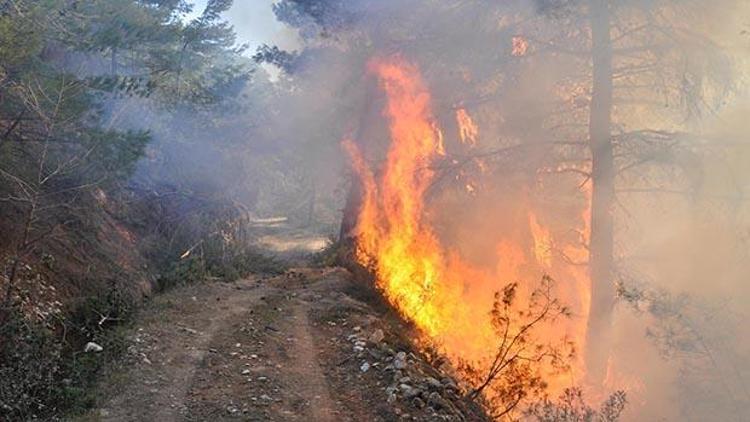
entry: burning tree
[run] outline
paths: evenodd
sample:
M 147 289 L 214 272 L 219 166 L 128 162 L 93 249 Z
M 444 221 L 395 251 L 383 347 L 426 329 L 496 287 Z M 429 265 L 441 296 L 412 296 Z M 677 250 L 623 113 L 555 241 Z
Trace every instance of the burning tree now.
M 395 50 L 406 62 L 417 63 L 429 89 L 430 107 L 425 119 L 437 129 L 415 131 L 414 138 L 431 140 L 419 162 L 400 170 L 397 182 L 389 181 L 387 174 L 401 152 L 382 145 L 385 134 L 378 130 L 379 117 L 370 111 L 385 102 L 386 116 L 392 118 L 389 102 L 364 82 L 358 86 L 368 97 L 359 110 L 361 118 L 354 132 L 355 168 L 360 180 L 352 184 L 341 233 L 358 237 L 386 292 L 408 290 L 391 298 L 393 302 L 435 321 L 432 311 L 477 322 L 472 313 L 452 313 L 456 308 L 434 299 L 457 294 L 444 285 L 485 292 L 499 288 L 465 268 L 477 269 L 454 256 L 464 252 L 475 261 L 496 260 L 501 273 L 531 280 L 531 269 L 554 273 L 574 311 L 576 341 L 584 351 L 573 365 L 576 379 L 611 387 L 616 374 L 611 358 L 613 313 L 627 263 L 627 243 L 632 241 L 630 213 L 644 204 L 635 196 L 649 193 L 691 196 L 705 189 L 706 179 L 698 168 L 708 163 L 708 138 L 700 133 L 702 119 L 720 109 L 735 87 L 735 62 L 705 22 L 728 11 L 704 2 L 578 0 L 511 2 L 481 2 L 453 1 L 427 4 L 418 0 L 375 6 L 370 2 L 287 1 L 280 16 L 304 30 L 314 48 L 341 51 L 356 65 Z M 427 198 L 418 205 L 419 218 L 392 213 L 411 208 L 410 203 L 389 197 L 395 189 L 412 187 L 409 197 Z M 395 227 L 414 229 L 418 241 L 408 242 Z M 492 351 L 483 331 L 471 340 Z M 391 125 L 390 142 L 403 142 L 395 133 Z M 391 236 L 402 240 L 395 245 L 383 240 Z M 474 206 L 482 210 L 474 217 L 468 209 Z M 402 271 L 386 269 L 399 261 Z M 460 225 L 439 218 L 445 213 Z M 371 229 L 362 235 L 363 219 Z M 441 331 L 426 323 L 430 334 Z M 441 254 L 424 253 L 437 247 Z M 738 2 L 727 2 L 727 8 L 738 6 Z M 380 262 L 395 255 L 392 263 Z
M 581 147 L 575 170 L 591 183 L 591 214 L 588 264 L 591 276 L 591 300 L 586 357 L 589 377 L 593 382 L 601 382 L 605 376 L 611 343 L 610 328 L 616 295 L 616 284 L 622 281 L 617 273 L 624 263 L 615 261 L 618 207 L 624 204 L 617 195 L 637 191 L 617 187 L 635 182 L 639 172 L 650 172 L 659 183 L 670 183 L 668 169 L 680 168 L 685 157 L 699 153 L 696 136 L 690 136 L 680 128 L 688 127 L 705 112 L 714 110 L 729 93 L 733 79 L 730 58 L 707 35 L 694 27 L 696 13 L 711 13 L 710 9 L 697 2 L 678 3 L 663 1 L 635 2 L 614 2 L 606 0 L 540 2 L 542 12 L 553 16 L 562 24 L 550 34 L 520 23 L 517 32 L 532 43 L 530 63 L 538 63 L 539 57 L 565 57 L 563 61 L 579 67 L 583 79 L 560 81 L 564 99 L 571 102 L 561 104 L 560 115 L 549 120 L 548 124 L 559 125 L 582 120 L 588 109 L 588 122 L 585 133 L 575 129 L 562 131 L 561 135 L 570 139 L 588 139 Z M 567 151 L 561 151 L 566 162 L 572 158 Z M 643 113 L 651 113 L 651 119 L 641 119 Z M 576 28 L 590 27 L 590 32 L 582 32 Z M 658 175 L 658 166 L 667 170 Z M 560 171 L 571 171 L 567 166 Z

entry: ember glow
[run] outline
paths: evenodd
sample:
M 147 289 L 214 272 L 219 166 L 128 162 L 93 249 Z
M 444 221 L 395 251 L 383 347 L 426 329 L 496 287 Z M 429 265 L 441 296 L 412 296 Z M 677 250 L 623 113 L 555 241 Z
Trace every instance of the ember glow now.
M 479 128 L 465 109 L 459 108 L 456 113 L 457 122 L 459 127 L 459 132 L 461 143 L 476 146 L 479 133 Z
M 483 362 L 496 350 L 498 338 L 492 328 L 490 311 L 495 293 L 512 281 L 520 284 L 520 296 L 531 292 L 545 273 L 570 279 L 561 285 L 559 297 L 573 309 L 573 318 L 555 327 L 541 327 L 542 342 L 568 338 L 580 348 L 584 338 L 588 283 L 578 270 L 563 263 L 553 255 L 553 234 L 534 213 L 529 211 L 526 219 L 520 219 L 527 226 L 517 234 L 496 233 L 496 263 L 492 269 L 476 265 L 443 242 L 429 218 L 433 211 L 425 197 L 436 176 L 429 166 L 443 155 L 442 137 L 431 109 L 431 95 L 416 66 L 399 57 L 373 59 L 368 69 L 378 80 L 387 97 L 383 114 L 388 123 L 391 140 L 384 167 L 379 172 L 368 166 L 354 140 L 343 142 L 363 188 L 362 202 L 356 227 L 357 259 L 376 273 L 378 285 L 388 299 L 407 319 L 411 321 L 455 363 L 462 361 Z M 563 374 L 549 374 L 550 392 L 560 391 L 578 381 L 584 376 L 580 359 L 575 359 L 572 369 Z M 464 111 L 458 118 L 470 124 L 471 131 L 460 133 L 475 136 L 479 129 Z M 576 255 L 580 249 L 566 251 Z

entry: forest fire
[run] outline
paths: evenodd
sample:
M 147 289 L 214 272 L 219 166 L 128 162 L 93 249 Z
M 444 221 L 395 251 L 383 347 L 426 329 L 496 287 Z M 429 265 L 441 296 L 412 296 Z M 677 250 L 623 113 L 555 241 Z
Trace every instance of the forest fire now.
M 379 173 L 369 167 L 353 141 L 345 141 L 344 145 L 362 185 L 362 202 L 356 227 L 357 260 L 375 272 L 378 284 L 387 298 L 407 319 L 411 321 L 457 365 L 465 361 L 487 366 L 496 350 L 500 337 L 493 327 L 492 309 L 494 295 L 510 283 L 518 283 L 518 299 L 529 297 L 542 277 L 547 274 L 572 280 L 555 289 L 554 294 L 571 309 L 572 317 L 556 327 L 538 327 L 535 342 L 547 344 L 567 339 L 581 349 L 585 334 L 588 283 L 585 272 L 555 260 L 553 235 L 533 211 L 529 210 L 520 235 L 494 233 L 497 254 L 494 268 L 479 266 L 444 244 L 429 217 L 433 211 L 425 197 L 436 175 L 429 165 L 443 154 L 442 138 L 431 110 L 431 96 L 416 66 L 399 57 L 371 60 L 369 67 L 388 97 L 383 115 L 389 122 L 391 141 L 384 166 Z M 582 380 L 583 368 L 580 356 L 576 354 L 563 372 L 541 367 L 552 395 Z M 464 110 L 458 110 L 461 140 L 474 142 L 479 129 Z M 563 252 L 572 259 L 580 259 L 585 249 L 569 248 Z M 584 237 L 588 228 L 580 230 Z M 511 329 L 520 330 L 520 323 Z
M 97 0 L 0 0 L 0 395 L 0 421 L 89 419 L 119 420 L 208 420 L 220 414 L 257 420 L 572 421 L 750 421 L 750 188 L 750 0 L 541 0 L 496 1 L 432 0 Z M 161 381 L 143 390 L 143 377 Z M 209 356 L 222 365 L 203 365 Z

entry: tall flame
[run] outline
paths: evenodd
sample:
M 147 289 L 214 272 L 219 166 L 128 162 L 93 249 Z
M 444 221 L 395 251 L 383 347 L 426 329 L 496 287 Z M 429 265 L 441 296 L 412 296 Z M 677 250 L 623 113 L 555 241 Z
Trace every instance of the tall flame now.
M 344 146 L 361 181 L 363 192 L 356 230 L 357 242 L 357 260 L 375 270 L 378 285 L 390 302 L 453 360 L 480 361 L 487 358 L 497 347 L 497 337 L 492 327 L 490 311 L 495 293 L 508 283 L 520 281 L 530 262 L 544 271 L 553 268 L 552 239 L 550 231 L 542 227 L 534 214 L 529 214 L 528 236 L 532 237 L 529 247 L 511 237 L 497 239 L 495 269 L 478 268 L 444 245 L 429 220 L 430 211 L 425 202 L 426 194 L 436 175 L 429 165 L 443 154 L 442 138 L 431 109 L 431 96 L 416 66 L 398 57 L 373 59 L 369 65 L 369 72 L 376 76 L 387 97 L 384 114 L 388 121 L 391 140 L 383 169 L 377 175 L 368 165 L 354 142 L 345 140 Z M 559 381 L 559 389 L 571 385 L 570 375 Z M 584 337 L 582 328 L 573 333 L 576 341 Z M 585 321 L 577 321 L 579 328 L 585 326 Z M 522 288 L 530 292 L 528 285 Z

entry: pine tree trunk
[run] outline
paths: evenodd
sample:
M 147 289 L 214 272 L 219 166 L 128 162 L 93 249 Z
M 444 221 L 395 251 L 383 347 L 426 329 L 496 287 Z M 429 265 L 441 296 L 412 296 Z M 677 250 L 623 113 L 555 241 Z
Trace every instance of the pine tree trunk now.
M 611 346 L 610 334 L 615 295 L 613 252 L 614 159 L 611 132 L 611 118 L 613 102 L 612 57 L 612 42 L 610 32 L 610 0 L 589 0 L 589 8 L 592 39 L 593 78 L 589 131 L 592 160 L 592 207 L 590 249 L 590 274 L 592 286 L 586 350 L 586 358 L 589 381 L 600 384 L 605 379 Z

